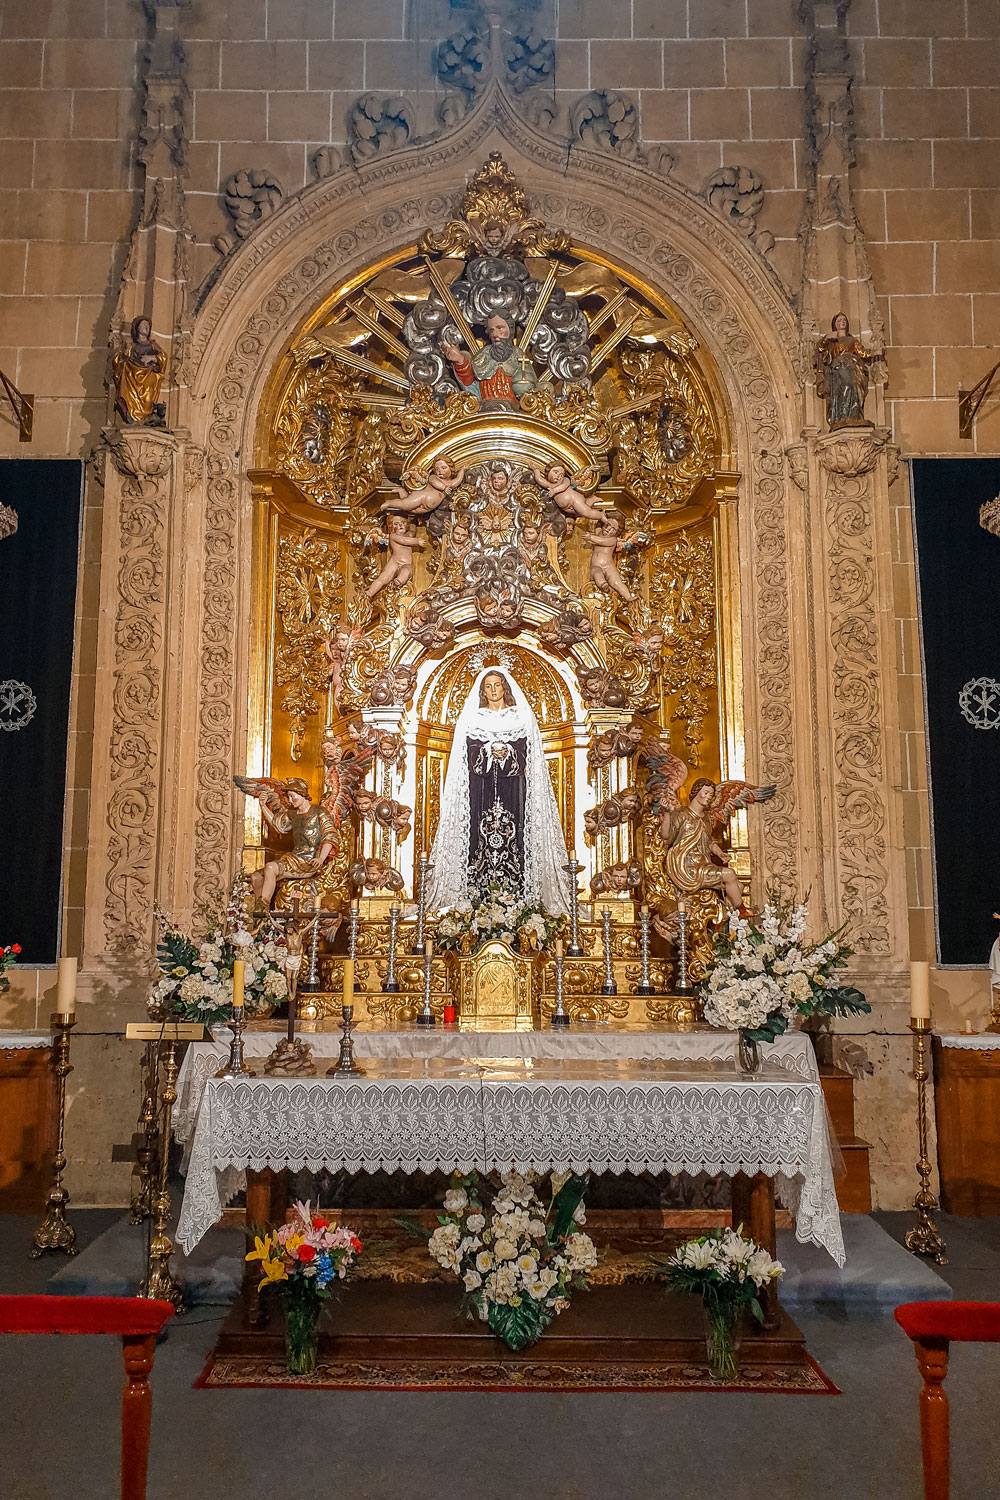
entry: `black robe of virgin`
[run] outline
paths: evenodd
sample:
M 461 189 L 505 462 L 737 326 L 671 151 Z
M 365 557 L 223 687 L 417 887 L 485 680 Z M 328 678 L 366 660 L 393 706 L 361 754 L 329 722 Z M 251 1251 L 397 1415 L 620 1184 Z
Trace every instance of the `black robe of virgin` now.
M 526 779 L 527 739 L 523 737 L 505 742 L 507 755 L 498 761 L 491 753 L 491 742 L 469 737 L 466 744 L 468 765 L 470 810 L 469 835 L 469 886 L 484 898 L 493 887 L 514 894 L 522 893 L 524 886 L 524 852 L 523 839 Z

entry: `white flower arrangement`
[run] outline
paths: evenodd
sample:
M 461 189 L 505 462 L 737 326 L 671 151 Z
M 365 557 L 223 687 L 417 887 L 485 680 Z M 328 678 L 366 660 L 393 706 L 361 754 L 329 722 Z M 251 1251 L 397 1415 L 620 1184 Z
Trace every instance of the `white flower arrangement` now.
M 802 941 L 808 918 L 808 908 L 775 899 L 765 906 L 759 920 L 732 912 L 727 930 L 713 940 L 715 962 L 701 990 L 705 1020 L 714 1026 L 740 1031 L 753 1041 L 774 1041 L 796 1017 L 869 1012 L 870 1008 L 860 990 L 837 983 L 835 971 L 845 966 L 853 950 L 839 941 L 839 930 L 815 945 Z
M 250 1018 L 273 1008 L 287 997 L 287 983 L 284 970 L 286 951 L 283 929 L 277 920 L 267 913 L 254 932 L 252 915 L 253 893 L 249 878 L 241 874 L 235 881 L 224 909 L 202 913 L 203 936 L 186 934 L 157 910 L 156 915 L 161 929 L 156 956 L 162 973 L 149 998 L 179 1017 L 209 1024 L 230 1019 L 232 1006 L 234 960 L 240 957 L 244 961 L 246 1017 Z
M 768 1285 L 784 1274 L 784 1267 L 764 1249 L 742 1234 L 742 1225 L 737 1229 L 716 1230 L 681 1245 L 665 1264 L 662 1277 L 673 1290 L 699 1293 L 708 1308 L 724 1304 L 748 1304 L 757 1321 L 762 1321 L 763 1315 L 758 1294 Z
M 506 1174 L 489 1210 L 482 1204 L 477 1177 L 456 1178 L 445 1197 L 443 1214 L 427 1245 L 435 1261 L 462 1280 L 464 1301 L 469 1317 L 477 1317 L 511 1348 L 517 1350 L 535 1342 L 552 1319 L 569 1305 L 571 1289 L 587 1287 L 588 1273 L 597 1264 L 597 1252 L 592 1240 L 579 1227 L 586 1222 L 583 1199 L 587 1179 L 574 1176 L 552 1180 L 552 1197 L 547 1211 L 541 1204 L 532 1176 Z
M 567 921 L 563 915 L 550 912 L 536 904 L 528 904 L 520 897 L 497 887 L 491 887 L 477 903 L 467 900 L 441 911 L 435 922 L 435 940 L 439 947 L 469 954 L 486 942 L 501 939 L 526 952 L 545 950 L 565 929 Z

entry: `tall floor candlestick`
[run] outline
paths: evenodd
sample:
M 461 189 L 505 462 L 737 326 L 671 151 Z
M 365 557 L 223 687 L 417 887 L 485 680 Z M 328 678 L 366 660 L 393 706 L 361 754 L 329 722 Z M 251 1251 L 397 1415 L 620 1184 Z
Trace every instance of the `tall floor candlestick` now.
M 352 964 L 353 982 L 353 993 L 359 993 L 363 989 L 357 973 L 356 961 L 359 918 L 360 914 L 358 900 L 353 900 L 350 905 L 349 912 L 349 928 L 348 932 L 349 944 L 348 954 Z
M 65 1212 L 70 1197 L 62 1182 L 66 1164 L 64 1145 L 65 1117 L 66 1077 L 73 1070 L 70 1061 L 70 1034 L 76 1023 L 75 1014 L 61 1009 L 50 1018 L 55 1031 L 54 1048 L 54 1071 L 57 1082 L 57 1131 L 56 1148 L 53 1164 L 53 1184 L 48 1194 L 46 1210 L 43 1220 L 34 1233 L 31 1257 L 37 1258 L 47 1251 L 61 1251 L 71 1256 L 76 1254 L 76 1230 L 66 1221 Z
M 567 950 L 567 955 L 573 957 L 583 956 L 584 952 L 579 940 L 579 909 L 577 885 L 577 875 L 585 867 L 576 860 L 575 850 L 570 855 L 569 863 L 563 867 L 570 877 L 570 909 L 568 914 L 570 922 L 570 940 Z
M 169 1189 L 169 1163 L 172 1132 L 172 1109 L 177 1097 L 176 1085 L 179 1068 L 177 1057 L 178 1042 L 169 1040 L 164 1043 L 164 1085 L 161 1097 L 162 1117 L 159 1142 L 160 1146 L 155 1189 L 152 1199 L 153 1230 L 148 1249 L 147 1275 L 138 1288 L 139 1297 L 172 1302 L 180 1310 L 183 1300 L 182 1289 L 173 1276 L 170 1263 L 173 1245 L 165 1230 L 170 1217 L 171 1203 Z M 236 1013 L 241 1019 L 240 1031 L 242 1031 L 242 1006 Z
M 414 955 L 420 955 L 424 954 L 426 915 L 426 902 L 428 874 L 432 866 L 427 853 L 421 853 L 419 860 L 419 886 L 417 896 L 417 906 L 416 929 L 413 945 L 410 952 Z
M 550 1023 L 556 1028 L 570 1026 L 571 1018 L 564 1008 L 564 959 L 561 940 L 557 940 L 554 958 L 555 976 L 556 1004 Z
M 913 1077 L 917 1085 L 918 1158 L 917 1169 L 920 1185 L 913 1201 L 918 1221 L 905 1235 L 905 1247 L 915 1254 L 925 1256 L 939 1264 L 946 1264 L 945 1244 L 933 1220 L 933 1212 L 938 1206 L 937 1200 L 930 1188 L 931 1164 L 928 1154 L 928 1135 L 926 1089 L 928 1074 L 926 1059 L 926 1038 L 931 1029 L 930 1016 L 912 1015 L 910 1025 L 914 1038 L 914 1064 Z
M 637 987 L 636 994 L 646 996 L 652 995 L 656 992 L 650 981 L 650 954 L 649 939 L 650 917 L 648 905 L 643 904 L 640 910 L 640 981 Z
M 433 940 L 427 940 L 424 953 L 423 992 L 423 1006 L 416 1018 L 417 1024 L 424 1026 L 432 1026 L 436 1025 L 431 1006 L 432 965 L 433 957 Z
M 603 995 L 615 995 L 619 992 L 614 977 L 611 947 L 611 910 L 605 906 L 601 911 L 602 929 L 602 938 L 604 969 L 604 981 L 601 991 Z
M 400 914 L 400 910 L 397 904 L 393 903 L 390 907 L 388 927 L 389 945 L 387 970 L 385 980 L 382 987 L 383 993 L 398 993 L 400 988 L 395 976 L 395 968 L 397 933 Z
M 677 971 L 674 991 L 676 995 L 686 996 L 695 993 L 689 982 L 687 942 L 687 902 L 679 899 L 677 905 L 678 927 L 677 954 Z

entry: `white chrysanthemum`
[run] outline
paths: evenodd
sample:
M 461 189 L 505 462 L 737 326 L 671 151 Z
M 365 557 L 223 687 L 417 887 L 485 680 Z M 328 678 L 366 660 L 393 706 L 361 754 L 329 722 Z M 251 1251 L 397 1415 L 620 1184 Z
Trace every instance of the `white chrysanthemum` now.
M 494 1250 L 497 1261 L 509 1261 L 514 1259 L 517 1254 L 517 1247 L 515 1242 L 507 1239 L 497 1239 Z
M 597 1251 L 590 1237 L 582 1233 L 574 1233 L 567 1238 L 566 1245 L 566 1257 L 571 1268 L 576 1271 L 588 1270 L 597 1264 Z
M 448 1190 L 444 1199 L 444 1208 L 446 1212 L 453 1213 L 461 1212 L 469 1203 L 468 1194 L 465 1189 L 456 1188 Z
M 486 1221 L 484 1216 L 480 1213 L 474 1213 L 469 1215 L 466 1221 L 466 1226 L 468 1230 L 474 1233 L 479 1233 L 485 1226 Z

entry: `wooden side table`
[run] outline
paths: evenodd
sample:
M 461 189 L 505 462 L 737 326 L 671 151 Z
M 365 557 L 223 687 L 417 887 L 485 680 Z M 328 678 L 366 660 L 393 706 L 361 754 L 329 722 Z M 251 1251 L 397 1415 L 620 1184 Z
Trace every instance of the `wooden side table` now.
M 16 1033 L 0 1031 L 0 1211 L 15 1212 L 40 1209 L 51 1184 L 55 1131 L 55 1091 L 52 1067 L 51 1039 L 49 1033 Z
M 933 1037 L 936 1119 L 942 1208 L 947 1212 L 976 1217 L 1000 1214 L 1000 1037 L 986 1034 L 973 1037 L 962 1035 Z

